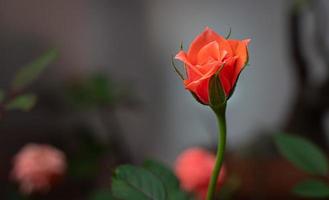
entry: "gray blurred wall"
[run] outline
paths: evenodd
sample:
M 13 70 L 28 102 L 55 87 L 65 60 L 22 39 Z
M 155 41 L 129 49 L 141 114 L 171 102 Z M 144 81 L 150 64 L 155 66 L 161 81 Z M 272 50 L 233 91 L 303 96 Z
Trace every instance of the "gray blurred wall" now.
M 9 76 L 21 65 L 50 46 L 58 47 L 62 55 L 56 66 L 50 68 L 42 79 L 44 83 L 53 84 L 74 75 L 97 70 L 105 70 L 118 81 L 127 82 L 136 92 L 144 104 L 142 109 L 136 112 L 122 110 L 119 115 L 130 150 L 136 160 L 150 156 L 170 163 L 180 151 L 187 147 L 195 145 L 214 145 L 217 129 L 213 114 L 208 108 L 200 105 L 185 91 L 181 82 L 172 69 L 169 57 L 177 52 L 180 42 L 184 42 L 186 48 L 193 38 L 207 26 L 224 35 L 232 28 L 232 38 L 242 39 L 250 37 L 250 65 L 242 74 L 237 89 L 228 106 L 228 144 L 230 149 L 236 150 L 256 137 L 259 129 L 276 129 L 283 120 L 294 91 L 294 77 L 288 54 L 286 20 L 289 4 L 283 0 L 228 0 L 220 1 L 172 0 L 163 1 L 155 0 L 142 1 L 114 0 L 76 0 L 38 1 L 0 0 L 0 44 L 1 83 L 5 86 Z M 25 47 L 20 41 L 27 41 Z M 32 42 L 39 41 L 37 45 Z

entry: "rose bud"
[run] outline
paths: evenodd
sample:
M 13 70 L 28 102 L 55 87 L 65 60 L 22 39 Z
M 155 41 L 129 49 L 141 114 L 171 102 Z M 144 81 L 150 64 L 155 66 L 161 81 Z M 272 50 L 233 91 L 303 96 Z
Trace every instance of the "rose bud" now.
M 209 183 L 211 177 L 212 171 L 215 165 L 216 159 L 214 154 L 208 151 L 201 148 L 191 148 L 186 150 L 179 155 L 175 163 L 175 171 L 176 175 L 180 181 L 182 188 L 187 191 L 195 194 L 197 198 L 201 199 L 205 199 Z M 219 189 L 223 184 L 226 174 L 226 170 L 224 166 L 223 166 L 220 173 L 219 177 L 217 181 L 217 189 Z
M 25 194 L 38 193 L 46 192 L 50 190 L 52 186 L 58 182 L 63 176 L 67 168 L 66 164 L 66 160 L 65 156 L 63 152 L 49 145 L 37 144 L 28 144 L 22 148 L 14 158 L 13 163 L 13 168 L 11 174 L 12 179 L 18 183 L 20 188 L 21 192 Z
M 238 40 L 226 39 L 207 27 L 201 34 L 197 36 L 191 44 L 187 52 L 181 51 L 174 57 L 183 62 L 185 67 L 187 77 L 184 79 L 181 74 L 178 72 L 184 80 L 185 88 L 190 91 L 193 95 L 200 103 L 214 107 L 226 103 L 226 102 L 232 94 L 239 76 L 242 70 L 246 66 L 248 59 L 248 51 L 247 46 L 250 40 Z M 176 67 L 174 68 L 178 71 Z

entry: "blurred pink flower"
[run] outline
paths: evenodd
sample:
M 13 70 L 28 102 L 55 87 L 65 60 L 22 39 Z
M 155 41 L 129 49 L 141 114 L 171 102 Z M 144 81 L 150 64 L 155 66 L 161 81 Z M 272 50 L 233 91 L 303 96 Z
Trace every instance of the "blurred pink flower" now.
M 186 150 L 180 154 L 176 161 L 175 166 L 175 172 L 180 181 L 182 188 L 187 191 L 194 193 L 197 197 L 201 199 L 205 199 L 212 171 L 214 167 L 216 159 L 215 155 L 208 151 L 201 148 L 196 147 L 192 148 Z M 218 180 L 217 186 L 218 190 L 223 184 L 226 175 L 226 171 L 225 166 L 223 166 L 220 173 Z
M 63 152 L 49 145 L 43 144 L 26 144 L 14 158 L 14 165 L 11 174 L 12 179 L 16 181 L 19 185 L 22 192 L 26 194 L 30 194 L 36 192 L 47 192 L 64 174 L 67 167 L 66 164 L 66 160 L 65 156 Z

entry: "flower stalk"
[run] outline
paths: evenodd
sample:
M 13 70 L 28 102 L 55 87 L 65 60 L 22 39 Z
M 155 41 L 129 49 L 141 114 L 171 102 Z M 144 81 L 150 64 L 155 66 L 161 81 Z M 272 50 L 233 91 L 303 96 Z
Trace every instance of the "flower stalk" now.
M 186 52 L 182 49 L 176 54 L 175 58 L 183 62 L 186 70 L 186 78 L 182 75 L 173 63 L 175 70 L 183 81 L 185 88 L 190 91 L 195 99 L 200 103 L 207 106 L 210 106 L 215 113 L 218 121 L 219 129 L 217 153 L 215 166 L 213 170 L 211 179 L 208 187 L 207 200 L 214 200 L 216 189 L 218 189 L 217 180 L 221 170 L 224 155 L 226 140 L 226 120 L 225 115 L 227 102 L 233 93 L 241 72 L 245 67 L 248 61 L 248 45 L 250 41 L 249 39 L 241 40 L 229 39 L 229 35 L 225 38 L 208 27 L 206 27 L 204 31 L 195 38 Z
M 212 108 L 216 115 L 216 116 L 218 123 L 219 128 L 218 137 L 218 144 L 217 148 L 216 161 L 209 184 L 208 189 L 206 200 L 213 200 L 215 196 L 217 181 L 223 162 L 225 149 L 226 143 L 226 105 L 225 105 L 219 109 L 216 109 Z

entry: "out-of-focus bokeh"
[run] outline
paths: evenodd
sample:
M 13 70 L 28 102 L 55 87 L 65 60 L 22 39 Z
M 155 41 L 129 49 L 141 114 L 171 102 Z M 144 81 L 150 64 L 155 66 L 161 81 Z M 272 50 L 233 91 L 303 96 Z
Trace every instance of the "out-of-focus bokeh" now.
M 83 199 L 96 188 L 106 187 L 110 180 L 112 169 L 119 163 L 140 163 L 147 158 L 157 159 L 171 166 L 179 153 L 190 146 L 203 146 L 212 149 L 216 146 L 217 129 L 214 116 L 208 108 L 197 103 L 184 88 L 171 65 L 171 58 L 179 49 L 181 41 L 186 49 L 193 38 L 208 26 L 224 36 L 232 31 L 231 38 L 242 39 L 250 38 L 249 64 L 241 75 L 236 91 L 228 105 L 228 166 L 245 180 L 239 190 L 243 199 L 279 199 L 292 198 L 288 193 L 290 185 L 289 176 L 275 176 L 276 172 L 292 174 L 291 182 L 304 176 L 277 155 L 271 138 L 273 134 L 284 131 L 305 136 L 327 151 L 329 92 L 329 48 L 327 34 L 329 2 L 322 0 L 289 1 L 281 0 L 224 0 L 220 1 L 204 0 L 131 1 L 125 0 L 74 0 L 38 1 L 0 0 L 0 87 L 9 91 L 11 81 L 18 70 L 48 50 L 54 48 L 58 50 L 58 57 L 26 91 L 35 93 L 38 97 L 37 105 L 29 112 L 8 112 L 1 116 L 0 129 L 0 189 L 1 199 L 10 198 L 6 195 L 14 190 L 9 176 L 13 156 L 27 143 L 44 143 L 53 145 L 66 152 L 69 164 L 68 175 L 58 189 L 49 193 L 46 199 Z

